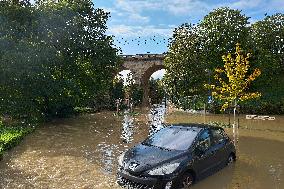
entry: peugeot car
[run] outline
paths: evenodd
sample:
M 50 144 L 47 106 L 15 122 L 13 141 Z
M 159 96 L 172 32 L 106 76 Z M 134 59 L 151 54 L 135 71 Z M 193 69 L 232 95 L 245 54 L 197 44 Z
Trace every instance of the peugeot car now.
M 179 124 L 175 125 L 169 125 L 152 135 L 145 140 L 119 156 L 118 161 L 119 166 L 117 179 L 119 184 L 131 188 L 173 189 L 186 188 L 190 187 L 194 182 L 211 174 L 217 170 L 229 164 L 233 163 L 236 159 L 236 151 L 233 143 L 222 128 L 209 126 L 204 124 Z

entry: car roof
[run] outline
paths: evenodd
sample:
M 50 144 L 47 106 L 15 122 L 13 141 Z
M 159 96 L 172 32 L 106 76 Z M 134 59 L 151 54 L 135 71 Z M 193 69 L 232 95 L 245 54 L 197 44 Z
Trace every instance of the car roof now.
M 206 128 L 215 129 L 223 129 L 223 128 L 216 126 L 209 125 L 207 124 L 191 123 L 180 123 L 176 124 L 170 124 L 166 125 L 169 127 L 178 128 L 191 128 L 199 132 L 200 131 Z

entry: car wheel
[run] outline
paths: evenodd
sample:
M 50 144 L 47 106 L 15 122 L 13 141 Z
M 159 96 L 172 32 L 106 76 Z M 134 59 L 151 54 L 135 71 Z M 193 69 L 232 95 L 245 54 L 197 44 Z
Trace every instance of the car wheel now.
M 235 160 L 233 153 L 232 155 L 231 153 L 227 160 L 227 165 L 228 165 L 232 164 Z
M 194 180 L 192 174 L 188 173 L 185 173 L 182 178 L 181 183 L 181 188 L 187 189 L 191 186 L 193 185 Z

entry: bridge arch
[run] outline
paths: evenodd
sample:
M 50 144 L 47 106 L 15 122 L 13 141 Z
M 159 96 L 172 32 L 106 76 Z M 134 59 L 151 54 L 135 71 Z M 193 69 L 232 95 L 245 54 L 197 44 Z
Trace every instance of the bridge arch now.
M 157 71 L 165 68 L 164 66 L 164 62 L 165 54 L 140 54 L 136 55 L 122 55 L 123 60 L 124 62 L 122 67 L 127 70 L 131 70 L 135 83 L 139 84 L 143 89 L 143 100 L 142 105 L 144 106 L 148 106 L 149 104 L 149 80 L 152 74 Z
M 149 80 L 153 73 L 154 73 L 159 70 L 165 69 L 165 66 L 163 65 L 154 65 L 152 66 L 146 70 L 144 74 L 142 76 L 141 81 L 141 85 L 143 89 L 143 98 L 142 105 L 144 106 L 148 106 L 149 104 Z

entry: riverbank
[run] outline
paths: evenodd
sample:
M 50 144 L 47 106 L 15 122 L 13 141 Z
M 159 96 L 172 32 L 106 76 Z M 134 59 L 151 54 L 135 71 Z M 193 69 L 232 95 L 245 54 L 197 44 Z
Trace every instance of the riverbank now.
M 27 134 L 32 132 L 34 129 L 35 128 L 30 126 L 22 123 L 20 124 L 12 124 L 14 125 L 8 124 L 4 124 L 1 120 L 0 122 L 0 160 L 1 160 L 4 153 L 6 151 L 17 145 Z

